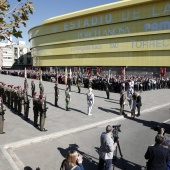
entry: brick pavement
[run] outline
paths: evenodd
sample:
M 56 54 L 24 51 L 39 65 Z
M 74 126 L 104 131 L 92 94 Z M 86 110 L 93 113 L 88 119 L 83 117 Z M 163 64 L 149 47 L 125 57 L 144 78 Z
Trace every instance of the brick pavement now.
M 71 111 L 65 111 L 65 85 L 59 85 L 60 91 L 59 108 L 53 107 L 54 101 L 54 83 L 48 82 L 43 82 L 44 87 L 47 98 L 47 103 L 49 108 L 47 112 L 47 117 L 45 127 L 48 131 L 42 132 L 33 127 L 33 122 L 32 99 L 31 102 L 31 106 L 29 114 L 30 122 L 25 122 L 22 117 L 16 115 L 7 109 L 5 116 L 5 121 L 4 130 L 6 134 L 0 136 L 0 145 L 2 152 L 4 153 L 0 152 L 0 157 L 2 161 L 0 163 L 0 169 L 4 170 L 17 169 L 23 169 L 23 164 L 17 156 L 13 151 L 14 148 L 18 148 L 22 146 L 29 145 L 32 143 L 37 143 L 48 140 L 51 140 L 60 136 L 61 136 L 91 128 L 105 123 L 120 119 L 124 119 L 124 117 L 119 115 L 119 94 L 111 93 L 110 100 L 106 99 L 106 93 L 103 91 L 92 90 L 95 96 L 95 102 L 94 107 L 92 111 L 93 115 L 89 116 L 86 115 L 87 109 L 86 97 L 87 89 L 82 88 L 82 94 L 77 93 L 77 87 L 73 86 L 71 94 Z M 147 113 L 156 109 L 170 105 L 169 97 L 170 95 L 170 89 L 163 89 L 161 90 L 154 90 L 146 92 L 141 93 L 142 99 L 142 114 Z M 12 84 L 15 86 L 24 86 L 24 78 L 5 75 L 0 75 L 0 80 L 8 84 Z M 39 80 L 34 80 L 36 87 L 36 92 L 39 92 Z M 30 88 L 31 86 L 31 79 L 28 79 L 29 89 L 28 94 L 31 94 Z M 129 111 L 128 106 L 125 106 L 125 110 Z

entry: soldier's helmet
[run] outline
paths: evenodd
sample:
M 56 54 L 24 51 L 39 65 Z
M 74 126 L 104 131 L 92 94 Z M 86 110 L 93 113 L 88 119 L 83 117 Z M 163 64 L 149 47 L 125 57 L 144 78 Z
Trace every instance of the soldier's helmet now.
M 36 96 L 37 94 L 37 92 L 34 92 L 33 96 Z
M 39 97 L 41 100 L 43 98 L 43 94 L 40 94 Z
M 25 87 L 23 90 L 23 93 L 27 92 L 26 91 Z
M 55 83 L 56 87 L 58 84 L 59 83 Z

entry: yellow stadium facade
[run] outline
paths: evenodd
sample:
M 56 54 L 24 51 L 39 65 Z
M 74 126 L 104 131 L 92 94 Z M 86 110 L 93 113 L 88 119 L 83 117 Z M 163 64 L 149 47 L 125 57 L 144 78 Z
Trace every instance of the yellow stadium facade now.
M 126 0 L 104 5 L 55 17 L 46 20 L 40 25 L 29 30 L 29 35 L 34 66 L 114 66 L 137 66 L 141 67 L 145 66 L 154 67 L 166 67 L 170 66 L 170 0 Z

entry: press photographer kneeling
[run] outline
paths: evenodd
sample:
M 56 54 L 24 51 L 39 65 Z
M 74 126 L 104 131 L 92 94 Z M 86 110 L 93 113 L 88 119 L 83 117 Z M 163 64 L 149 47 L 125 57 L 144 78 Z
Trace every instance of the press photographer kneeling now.
M 99 155 L 99 161 L 98 170 L 111 170 L 112 167 L 112 163 L 113 155 L 117 145 L 116 140 L 114 143 L 113 134 L 113 127 L 109 125 L 106 128 L 106 132 L 103 132 L 101 135 L 100 140 L 101 146 L 100 144 Z

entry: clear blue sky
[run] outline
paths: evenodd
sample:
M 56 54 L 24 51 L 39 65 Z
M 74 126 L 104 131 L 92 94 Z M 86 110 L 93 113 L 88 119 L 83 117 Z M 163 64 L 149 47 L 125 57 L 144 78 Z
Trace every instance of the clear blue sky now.
M 28 30 L 33 27 L 39 25 L 45 20 L 50 18 L 53 17 L 68 13 L 93 7 L 101 5 L 115 2 L 120 0 L 32 0 L 32 1 L 34 5 L 34 12 L 32 16 L 31 14 L 28 22 L 27 20 L 27 28 L 21 27 L 21 29 L 23 32 L 23 39 L 15 39 L 13 36 L 13 42 L 20 41 L 18 40 L 25 41 L 26 41 L 26 45 L 30 45 L 28 41 L 29 37 L 28 36 Z M 17 4 L 17 0 L 8 0 L 11 5 L 11 7 L 13 7 Z M 26 0 L 21 0 L 22 3 L 26 2 Z

